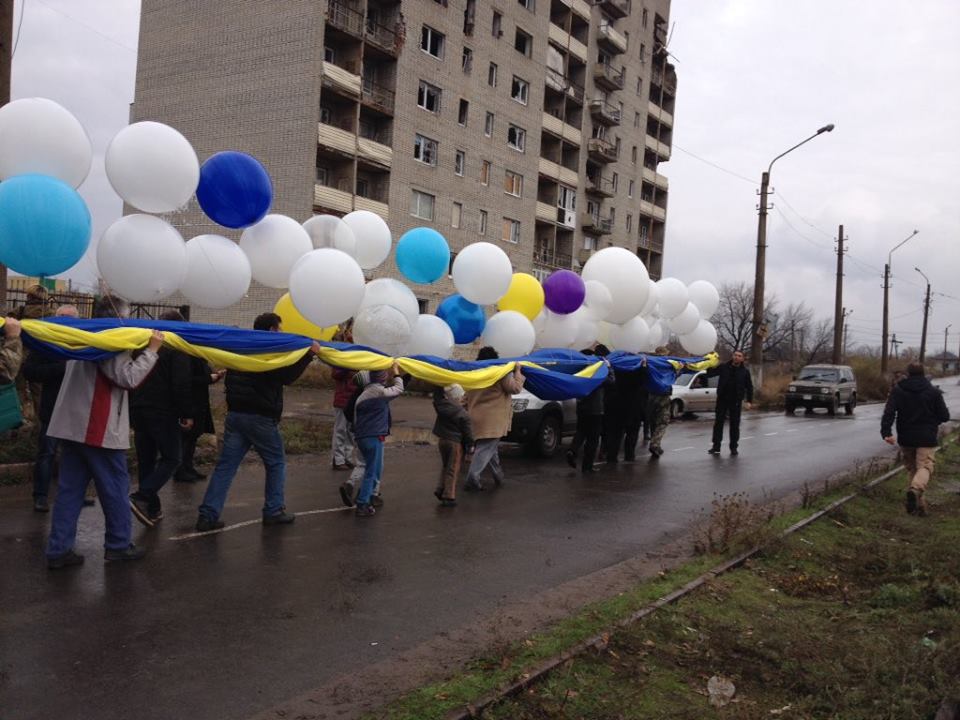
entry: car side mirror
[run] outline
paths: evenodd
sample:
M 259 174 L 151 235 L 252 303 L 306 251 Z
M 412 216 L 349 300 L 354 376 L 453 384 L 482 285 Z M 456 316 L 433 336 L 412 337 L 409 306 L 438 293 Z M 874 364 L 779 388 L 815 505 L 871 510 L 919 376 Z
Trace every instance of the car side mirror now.
M 846 383 L 847 381 L 847 379 L 845 378 L 841 378 L 839 381 L 840 384 Z

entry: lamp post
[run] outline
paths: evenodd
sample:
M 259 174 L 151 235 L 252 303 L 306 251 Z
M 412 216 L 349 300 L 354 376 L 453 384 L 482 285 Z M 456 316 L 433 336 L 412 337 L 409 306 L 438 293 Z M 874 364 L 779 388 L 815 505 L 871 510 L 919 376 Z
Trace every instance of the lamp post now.
M 881 361 L 881 374 L 887 373 L 889 354 L 888 348 L 889 298 L 890 279 L 892 258 L 893 252 L 915 236 L 919 231 L 915 229 L 910 235 L 890 250 L 888 254 L 888 261 L 884 269 L 884 282 L 882 336 Z
M 767 206 L 770 176 L 773 164 L 779 159 L 818 136 L 834 129 L 834 124 L 829 124 L 820 128 L 812 135 L 777 156 L 770 162 L 767 171 L 763 172 L 761 181 L 757 242 L 756 267 L 754 290 L 754 302 L 752 326 L 752 343 L 750 359 L 759 384 L 762 380 L 763 341 L 765 333 L 763 325 L 765 265 Z
M 948 367 L 947 349 L 948 345 L 948 334 L 949 330 L 952 326 L 952 324 L 948 324 L 945 328 L 944 333 L 944 340 L 943 363 L 943 371 L 945 375 Z
M 919 362 L 923 365 L 925 358 L 927 332 L 930 303 L 931 286 L 928 278 L 919 268 L 915 267 L 915 270 L 923 277 L 927 284 L 924 305 L 924 312 Z

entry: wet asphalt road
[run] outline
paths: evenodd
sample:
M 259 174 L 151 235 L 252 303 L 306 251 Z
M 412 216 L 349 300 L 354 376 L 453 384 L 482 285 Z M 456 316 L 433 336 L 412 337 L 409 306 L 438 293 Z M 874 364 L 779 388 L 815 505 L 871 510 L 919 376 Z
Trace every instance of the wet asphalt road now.
M 41 561 L 47 518 L 32 513 L 28 495 L 20 489 L 0 493 L 0 718 L 143 719 L 188 717 L 197 720 L 244 718 L 369 662 L 379 661 L 509 602 L 640 554 L 685 528 L 716 493 L 745 492 L 777 498 L 853 465 L 855 460 L 894 454 L 879 438 L 880 405 L 858 407 L 855 417 L 744 415 L 740 457 L 707 456 L 712 415 L 671 425 L 664 443 L 666 454 L 659 462 L 622 465 L 585 479 L 558 459 L 540 463 L 506 450 L 507 485 L 499 491 L 461 495 L 457 509 L 439 510 L 431 494 L 440 463 L 434 447 L 389 448 L 383 489 L 387 505 L 374 519 L 360 519 L 340 509 L 335 486 L 343 477 L 328 470 L 325 459 L 297 460 L 289 470 L 287 501 L 290 511 L 330 510 L 298 517 L 295 526 L 263 528 L 258 522 L 212 536 L 190 537 L 202 486 L 172 485 L 164 492 L 166 518 L 159 529 L 148 533 L 135 524 L 136 539 L 152 549 L 141 563 L 105 567 L 101 562 L 102 517 L 98 508 L 84 510 L 77 549 L 88 557 L 85 566 L 50 574 Z M 261 470 L 248 464 L 235 484 L 223 518 L 229 523 L 258 519 L 262 495 Z M 946 387 L 948 405 L 960 409 L 960 390 L 952 380 Z

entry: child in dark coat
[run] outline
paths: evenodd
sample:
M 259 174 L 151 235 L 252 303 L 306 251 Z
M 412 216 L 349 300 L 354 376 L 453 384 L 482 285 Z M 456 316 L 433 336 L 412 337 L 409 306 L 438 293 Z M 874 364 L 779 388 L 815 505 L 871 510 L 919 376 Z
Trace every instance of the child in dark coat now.
M 473 454 L 474 442 L 470 417 L 465 408 L 466 394 L 460 385 L 454 384 L 443 388 L 435 388 L 433 395 L 433 402 L 437 418 L 432 432 L 439 438 L 439 448 L 442 464 L 442 468 L 435 495 L 443 508 L 456 506 L 455 492 L 459 474 L 464 457 Z

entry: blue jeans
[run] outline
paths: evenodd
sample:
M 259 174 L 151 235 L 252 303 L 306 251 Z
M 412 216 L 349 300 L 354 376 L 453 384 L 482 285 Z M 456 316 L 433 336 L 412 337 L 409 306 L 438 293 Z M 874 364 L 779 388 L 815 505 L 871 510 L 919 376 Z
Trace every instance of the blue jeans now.
M 64 440 L 61 444 L 61 457 L 58 490 L 52 514 L 50 535 L 46 552 L 48 558 L 58 557 L 71 550 L 75 544 L 78 517 L 82 509 L 86 488 L 92 476 L 105 518 L 105 548 L 123 550 L 131 544 L 131 515 L 129 505 L 129 478 L 125 451 L 101 448 Z
M 231 411 L 227 413 L 221 453 L 210 479 L 199 513 L 203 518 L 216 521 L 221 515 L 229 490 L 240 464 L 251 447 L 258 453 L 265 466 L 265 500 L 262 512 L 264 516 L 276 515 L 284 510 L 285 462 L 284 446 L 279 430 L 278 422 L 265 416 Z
M 365 505 L 369 504 L 375 488 L 379 485 L 383 469 L 383 457 L 384 443 L 377 437 L 357 438 L 357 443 L 365 463 L 365 468 L 361 486 L 357 501 L 357 505 Z
M 38 449 L 34 467 L 34 477 L 33 498 L 38 499 L 46 499 L 49 493 L 49 487 L 59 439 L 47 436 L 48 423 L 44 422 L 39 427 Z

